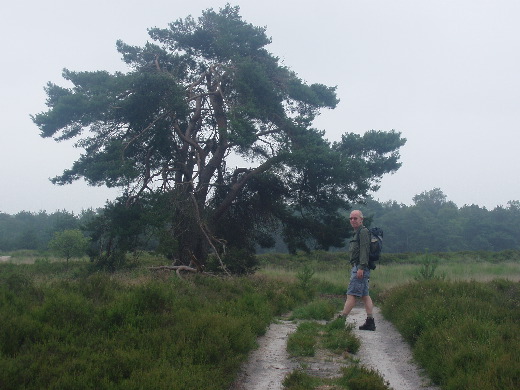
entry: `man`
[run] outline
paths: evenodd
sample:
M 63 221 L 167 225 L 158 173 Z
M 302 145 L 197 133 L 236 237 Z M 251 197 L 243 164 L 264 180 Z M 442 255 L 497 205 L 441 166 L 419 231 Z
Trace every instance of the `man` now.
M 347 298 L 343 310 L 339 316 L 346 317 L 355 305 L 358 297 L 362 299 L 367 314 L 367 318 L 364 324 L 359 327 L 360 330 L 368 330 L 375 331 L 376 328 L 373 316 L 373 303 L 369 294 L 369 286 L 370 270 L 368 264 L 369 260 L 370 240 L 370 234 L 368 230 L 363 224 L 363 216 L 361 210 L 355 210 L 350 213 L 350 223 L 355 232 L 353 237 L 350 242 L 349 250 L 350 254 L 350 263 L 352 267 L 349 285 L 347 292 Z

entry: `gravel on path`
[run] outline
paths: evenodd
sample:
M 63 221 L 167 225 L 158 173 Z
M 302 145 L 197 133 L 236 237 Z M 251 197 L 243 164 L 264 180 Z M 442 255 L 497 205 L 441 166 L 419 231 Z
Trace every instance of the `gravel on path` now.
M 438 390 L 439 388 L 430 384 L 429 380 L 424 373 L 413 360 L 413 356 L 409 346 L 400 334 L 391 323 L 383 318 L 378 308 L 374 307 L 374 316 L 376 324 L 376 331 L 362 331 L 357 328 L 365 322 L 366 316 L 365 309 L 361 306 L 356 306 L 347 318 L 346 322 L 354 324 L 354 332 L 361 341 L 361 346 L 356 356 L 364 366 L 369 367 L 379 372 L 384 379 L 389 382 L 391 387 L 395 390 Z
M 354 356 L 363 365 L 377 371 L 390 385 L 395 390 L 440 390 L 435 386 L 431 385 L 429 380 L 423 372 L 413 361 L 411 349 L 391 323 L 383 318 L 378 308 L 374 308 L 374 315 L 376 323 L 376 331 L 358 331 L 358 326 L 364 323 L 366 316 L 363 306 L 355 306 L 345 322 L 355 324 L 355 334 L 361 341 L 361 348 Z M 299 368 L 300 364 L 295 359 L 291 359 L 286 350 L 288 336 L 297 329 L 297 323 L 282 320 L 270 325 L 265 335 L 258 339 L 259 347 L 251 353 L 240 374 L 230 390 L 283 390 L 282 382 L 286 375 Z M 340 359 L 333 361 L 328 357 L 324 358 L 320 353 L 312 359 L 305 359 L 306 366 L 311 367 L 314 372 L 337 374 L 340 367 L 347 364 L 345 360 Z

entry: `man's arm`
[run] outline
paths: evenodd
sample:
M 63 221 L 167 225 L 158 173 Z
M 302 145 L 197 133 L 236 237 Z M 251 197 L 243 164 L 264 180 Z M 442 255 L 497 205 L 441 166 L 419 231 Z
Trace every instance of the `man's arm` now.
M 368 270 L 370 245 L 370 234 L 367 228 L 363 227 L 359 234 L 359 263 L 360 267 L 364 270 Z

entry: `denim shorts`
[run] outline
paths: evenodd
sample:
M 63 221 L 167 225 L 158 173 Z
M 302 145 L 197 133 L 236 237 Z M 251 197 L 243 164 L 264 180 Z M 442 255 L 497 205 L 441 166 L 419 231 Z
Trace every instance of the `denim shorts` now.
M 364 275 L 362 279 L 357 279 L 357 274 L 358 266 L 353 266 L 351 272 L 350 280 L 349 285 L 347 291 L 347 295 L 352 295 L 357 297 L 368 296 L 369 294 L 369 286 L 370 270 L 365 270 Z

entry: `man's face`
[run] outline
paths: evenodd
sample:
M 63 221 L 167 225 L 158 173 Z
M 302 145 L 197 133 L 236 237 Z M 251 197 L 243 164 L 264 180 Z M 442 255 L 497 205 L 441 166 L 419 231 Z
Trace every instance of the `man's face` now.
M 359 212 L 352 212 L 350 215 L 350 223 L 352 227 L 356 230 L 360 227 L 361 227 L 363 222 L 363 218 L 360 216 Z

